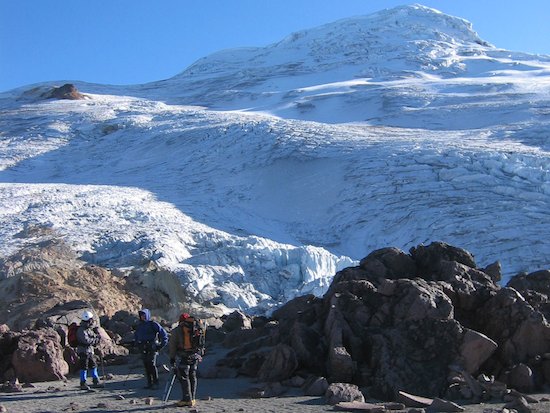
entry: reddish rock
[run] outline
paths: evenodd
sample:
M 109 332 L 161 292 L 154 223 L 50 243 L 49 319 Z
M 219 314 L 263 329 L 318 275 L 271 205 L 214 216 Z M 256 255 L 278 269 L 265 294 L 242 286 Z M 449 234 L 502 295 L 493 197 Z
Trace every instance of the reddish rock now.
M 37 330 L 24 332 L 19 339 L 17 348 L 13 354 L 12 359 L 13 366 L 19 380 L 26 382 L 59 380 L 64 379 L 66 374 L 69 372 L 69 367 L 63 358 L 63 349 L 60 344 L 60 336 L 51 328 Z

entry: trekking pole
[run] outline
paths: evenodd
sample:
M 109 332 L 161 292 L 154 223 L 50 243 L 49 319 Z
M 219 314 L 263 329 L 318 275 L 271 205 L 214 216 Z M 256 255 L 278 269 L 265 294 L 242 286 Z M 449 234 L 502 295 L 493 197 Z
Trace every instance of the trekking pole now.
M 170 395 L 176 376 L 176 375 L 175 371 L 172 376 L 171 381 L 166 383 L 165 390 L 165 394 L 163 400 L 163 406 L 165 406 Z
M 105 380 L 106 380 L 105 370 L 104 363 L 103 353 L 101 350 L 99 353 L 100 358 L 100 362 L 102 371 L 102 379 Z

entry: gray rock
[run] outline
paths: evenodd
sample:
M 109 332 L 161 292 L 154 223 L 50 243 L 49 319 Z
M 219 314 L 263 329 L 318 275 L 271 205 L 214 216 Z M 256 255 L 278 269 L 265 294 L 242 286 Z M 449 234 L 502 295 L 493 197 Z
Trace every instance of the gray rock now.
M 335 405 L 341 402 L 353 402 L 355 401 L 363 403 L 365 402 L 364 396 L 356 385 L 348 383 L 333 383 L 329 385 L 326 391 L 325 396 L 327 403 L 331 405 Z

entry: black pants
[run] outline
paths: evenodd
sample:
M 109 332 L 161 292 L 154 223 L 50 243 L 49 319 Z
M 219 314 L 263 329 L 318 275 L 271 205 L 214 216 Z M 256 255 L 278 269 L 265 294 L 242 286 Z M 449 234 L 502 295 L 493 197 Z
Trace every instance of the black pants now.
M 89 353 L 78 353 L 79 358 L 80 378 L 81 384 L 86 382 L 89 370 L 90 370 L 94 383 L 98 383 L 99 379 L 97 368 L 97 363 L 93 354 Z
M 158 384 L 158 372 L 156 364 L 156 360 L 158 353 L 154 351 L 146 351 L 142 353 L 142 358 L 144 365 L 146 378 L 147 378 L 148 385 L 154 384 Z
M 80 370 L 87 370 L 97 368 L 97 363 L 93 354 L 87 353 L 81 353 L 77 356 L 79 356 L 79 366 Z
M 178 365 L 178 373 L 177 377 L 180 382 L 182 391 L 182 400 L 187 401 L 195 400 L 197 384 L 197 378 L 196 371 L 197 373 L 198 360 L 189 358 L 183 358 Z

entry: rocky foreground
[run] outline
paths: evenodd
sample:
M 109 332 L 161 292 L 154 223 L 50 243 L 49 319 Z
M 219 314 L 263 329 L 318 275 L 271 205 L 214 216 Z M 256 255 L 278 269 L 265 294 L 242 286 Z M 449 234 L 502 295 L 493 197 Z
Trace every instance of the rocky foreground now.
M 549 411 L 546 397 L 539 395 L 550 390 L 550 331 L 549 318 L 550 270 L 514 276 L 505 288 L 500 286 L 500 269 L 498 263 L 478 269 L 472 254 L 441 242 L 414 248 L 408 253 L 392 248 L 377 250 L 361 260 L 360 265 L 338 272 L 324 297 L 305 296 L 292 300 L 268 317 L 250 317 L 238 311 L 219 317 L 209 317 L 208 346 L 222 345 L 225 350 L 214 362 L 201 367 L 202 380 L 237 383 L 244 378 L 257 382 L 253 390 L 246 393 L 246 398 L 264 400 L 299 395 L 323 401 L 317 408 L 360 409 L 367 411 L 430 409 L 436 411 L 475 411 Z M 100 268 L 74 265 L 67 271 L 57 254 L 51 265 L 20 267 L 15 259 L 4 261 L 4 269 L 10 268 L 13 273 L 1 280 L 3 320 L 13 321 L 0 327 L 1 377 L 4 392 L 10 393 L 24 391 L 23 383 L 61 383 L 72 375 L 74 354 L 65 344 L 66 325 L 85 308 L 95 307 L 101 316 L 103 339 L 101 350 L 106 367 L 125 366 L 132 360 L 130 343 L 136 309 L 151 299 L 152 293 L 137 282 L 133 293 L 131 282 Z M 31 276 L 52 289 L 76 285 L 84 296 L 113 288 L 119 299 L 110 303 L 107 311 L 104 303 L 96 301 L 93 305 L 59 293 L 50 297 L 45 306 L 43 292 L 32 294 Z M 78 282 L 78 274 L 86 276 L 91 271 L 103 274 L 100 286 Z M 25 319 L 17 309 L 49 306 L 39 314 L 33 313 Z M 258 406 L 255 411 L 294 411 L 290 408 L 262 410 Z M 64 273 L 63 282 L 54 275 Z M 15 324 L 26 327 L 13 330 Z M 242 398 L 241 392 L 231 397 Z
M 171 373 L 162 367 L 160 369 L 161 389 L 154 391 L 143 389 L 144 381 L 141 362 L 137 355 L 130 355 L 125 365 L 107 365 L 100 371 L 105 384 L 105 389 L 87 392 L 79 390 L 79 379 L 77 374 L 69 374 L 65 380 L 29 383 L 21 385 L 19 389 L 0 393 L 0 411 L 33 413 L 58 412 L 146 412 L 161 410 L 169 412 L 183 411 L 174 405 L 180 396 L 180 391 L 177 385 L 172 390 L 166 403 L 164 398 Z M 494 400 L 475 404 L 464 401 L 460 402 L 463 410 L 450 409 L 453 405 L 439 405 L 438 410 L 434 406 L 426 407 L 410 407 L 400 403 L 390 403 L 377 400 L 367 400 L 369 409 L 364 409 L 365 404 L 340 402 L 335 405 L 328 404 L 325 396 L 306 396 L 299 387 L 288 387 L 284 393 L 276 397 L 258 397 L 258 392 L 262 392 L 262 385 L 253 379 L 242 376 L 234 378 L 205 378 L 203 372 L 211 369 L 228 350 L 216 345 L 209 350 L 199 369 L 198 403 L 195 409 L 186 409 L 184 411 L 209 413 L 230 412 L 297 412 L 361 411 L 372 412 L 416 413 L 443 411 L 463 411 L 467 413 L 496 413 L 505 412 L 512 413 L 514 410 L 505 407 L 509 402 Z M 538 413 L 550 411 L 550 400 L 547 394 L 535 394 L 530 396 L 529 410 L 516 410 Z M 166 354 L 162 351 L 159 360 L 161 366 L 169 360 Z M 448 410 L 439 410 L 446 406 Z

